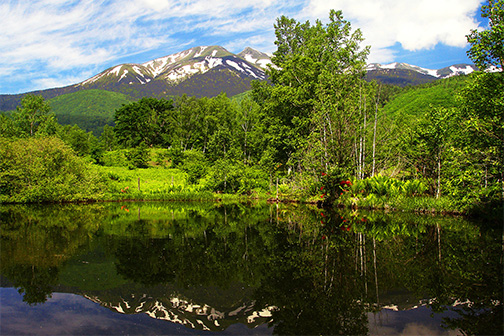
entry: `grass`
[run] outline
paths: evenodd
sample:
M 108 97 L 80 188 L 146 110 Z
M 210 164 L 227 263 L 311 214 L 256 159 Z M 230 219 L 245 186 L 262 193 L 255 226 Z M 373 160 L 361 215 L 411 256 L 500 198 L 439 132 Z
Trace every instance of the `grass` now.
M 105 167 L 99 166 L 98 170 L 107 180 L 107 190 L 104 191 L 102 200 L 116 201 L 123 200 L 139 200 L 152 201 L 156 200 L 177 201 L 217 201 L 224 202 L 247 201 L 258 198 L 261 199 L 266 199 L 268 195 L 264 192 L 256 191 L 248 195 L 215 193 L 208 190 L 203 186 L 198 184 L 189 184 L 187 180 L 187 174 L 180 169 L 172 168 L 153 167 L 142 169 L 137 169 L 131 170 L 125 167 Z

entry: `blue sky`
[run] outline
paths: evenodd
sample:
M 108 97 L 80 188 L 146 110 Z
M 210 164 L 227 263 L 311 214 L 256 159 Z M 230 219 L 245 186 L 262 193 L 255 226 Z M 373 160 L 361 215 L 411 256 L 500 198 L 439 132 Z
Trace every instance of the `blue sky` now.
M 403 62 L 431 69 L 437 69 L 457 63 L 471 63 L 466 54 L 467 46 L 465 36 L 473 29 L 485 29 L 479 10 L 484 1 L 480 0 L 243 0 L 236 1 L 216 0 L 1 0 L 0 8 L 0 94 L 14 94 L 78 83 L 112 66 L 123 63 L 142 63 L 196 46 L 209 45 L 221 45 L 231 52 L 237 53 L 249 46 L 264 52 L 275 52 L 273 24 L 279 16 L 284 15 L 302 21 L 320 19 L 326 21 L 330 9 L 342 10 L 345 18 L 352 23 L 352 27 L 361 29 L 366 40 L 363 44 L 372 46 L 368 61 L 379 63 Z

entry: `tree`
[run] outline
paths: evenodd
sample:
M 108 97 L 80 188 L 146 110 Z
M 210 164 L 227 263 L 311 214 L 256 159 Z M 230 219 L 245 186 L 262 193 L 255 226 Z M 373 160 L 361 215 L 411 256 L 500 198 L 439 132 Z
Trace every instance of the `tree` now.
M 255 83 L 253 97 L 263 108 L 262 122 L 266 128 L 266 140 L 270 148 L 267 152 L 272 153 L 279 164 L 300 170 L 310 170 L 315 175 L 331 166 L 337 166 L 343 169 L 349 168 L 354 149 L 355 140 L 364 114 L 360 92 L 369 47 L 361 48 L 360 43 L 364 40 L 359 29 L 352 32 L 350 23 L 343 19 L 342 12 L 332 10 L 329 15 L 329 23 L 325 26 L 318 19 L 313 26 L 309 22 L 301 23 L 283 16 L 277 20 L 275 27 L 277 49 L 272 59 L 273 66 L 268 71 L 272 85 Z
M 475 141 L 471 146 L 486 154 L 485 167 L 488 163 L 496 168 L 493 175 L 500 178 L 501 200 L 504 196 L 504 88 L 504 76 L 501 71 L 496 73 L 478 73 L 461 93 L 462 113 L 472 137 Z M 471 45 L 468 55 L 479 68 L 484 70 L 491 66 L 499 67 L 504 72 L 504 0 L 490 0 L 487 5 L 482 6 L 482 16 L 489 18 L 489 29 L 482 32 L 473 30 L 466 38 Z
M 417 152 L 421 157 L 418 162 L 424 162 L 430 174 L 426 177 L 435 177 L 436 181 L 435 194 L 436 198 L 439 198 L 441 194 L 441 181 L 443 165 L 446 158 L 446 152 L 449 146 L 451 139 L 451 135 L 454 131 L 454 121 L 456 117 L 453 109 L 437 108 L 428 113 L 426 117 L 417 127 L 417 134 L 419 138 L 419 145 L 417 148 Z
M 471 46 L 467 54 L 481 70 L 485 70 L 493 66 L 504 70 L 504 0 L 489 0 L 487 5 L 481 6 L 482 16 L 489 19 L 489 29 L 480 32 L 476 30 L 472 30 L 470 34 L 466 36 Z
M 240 101 L 236 109 L 237 111 L 236 117 L 237 119 L 237 123 L 241 129 L 238 130 L 243 156 L 243 163 L 252 163 L 252 154 L 256 152 L 258 148 L 256 146 L 259 136 L 257 131 L 259 112 L 259 105 L 252 100 L 249 96 Z
M 54 115 L 50 114 L 51 108 L 41 95 L 36 95 L 28 94 L 21 99 L 21 107 L 18 107 L 15 115 L 15 119 L 20 131 L 25 134 L 29 134 L 29 136 L 33 136 L 41 125 L 46 122 L 51 122 L 52 118 L 54 122 Z
M 123 146 L 130 147 L 135 147 L 144 142 L 147 146 L 168 145 L 172 126 L 170 121 L 173 117 L 173 111 L 174 109 L 172 100 L 149 98 L 141 98 L 139 101 L 124 105 L 115 112 L 115 120 L 116 124 L 115 131 L 118 140 Z
M 103 131 L 99 138 L 102 145 L 106 151 L 111 151 L 116 149 L 117 145 L 117 140 L 115 135 L 114 128 L 113 126 L 105 125 L 104 124 Z

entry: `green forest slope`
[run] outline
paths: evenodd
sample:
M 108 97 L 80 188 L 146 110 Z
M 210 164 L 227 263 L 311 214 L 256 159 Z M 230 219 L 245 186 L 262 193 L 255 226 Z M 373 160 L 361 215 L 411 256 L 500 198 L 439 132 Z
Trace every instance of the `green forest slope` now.
M 66 125 L 72 125 L 76 124 L 81 128 L 87 131 L 91 131 L 97 136 L 102 133 L 104 125 L 113 125 L 114 116 L 115 110 L 119 108 L 124 104 L 130 103 L 134 100 L 130 97 L 121 93 L 107 91 L 103 90 L 94 89 L 90 90 L 84 90 L 73 93 L 62 95 L 49 100 L 52 112 L 54 112 L 59 123 Z
M 400 115 L 410 117 L 421 116 L 434 108 L 441 107 L 448 108 L 457 106 L 457 94 L 468 82 L 470 76 L 457 76 L 440 80 L 427 84 L 416 86 L 410 86 L 401 91 L 384 106 L 384 114 L 391 117 L 396 117 Z

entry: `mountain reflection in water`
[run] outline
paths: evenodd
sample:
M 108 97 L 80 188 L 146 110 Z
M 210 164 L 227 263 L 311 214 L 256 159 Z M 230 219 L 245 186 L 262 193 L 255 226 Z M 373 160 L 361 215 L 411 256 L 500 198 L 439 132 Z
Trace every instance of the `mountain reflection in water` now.
M 460 218 L 421 216 L 355 211 L 330 212 L 304 206 L 259 204 L 255 205 L 199 203 L 153 203 L 140 203 L 44 206 L 0 206 L 1 258 L 1 334 L 119 334 L 189 334 L 193 333 L 246 334 L 344 334 L 348 335 L 413 333 L 458 334 L 503 334 L 502 294 L 502 229 L 498 223 L 473 223 Z

